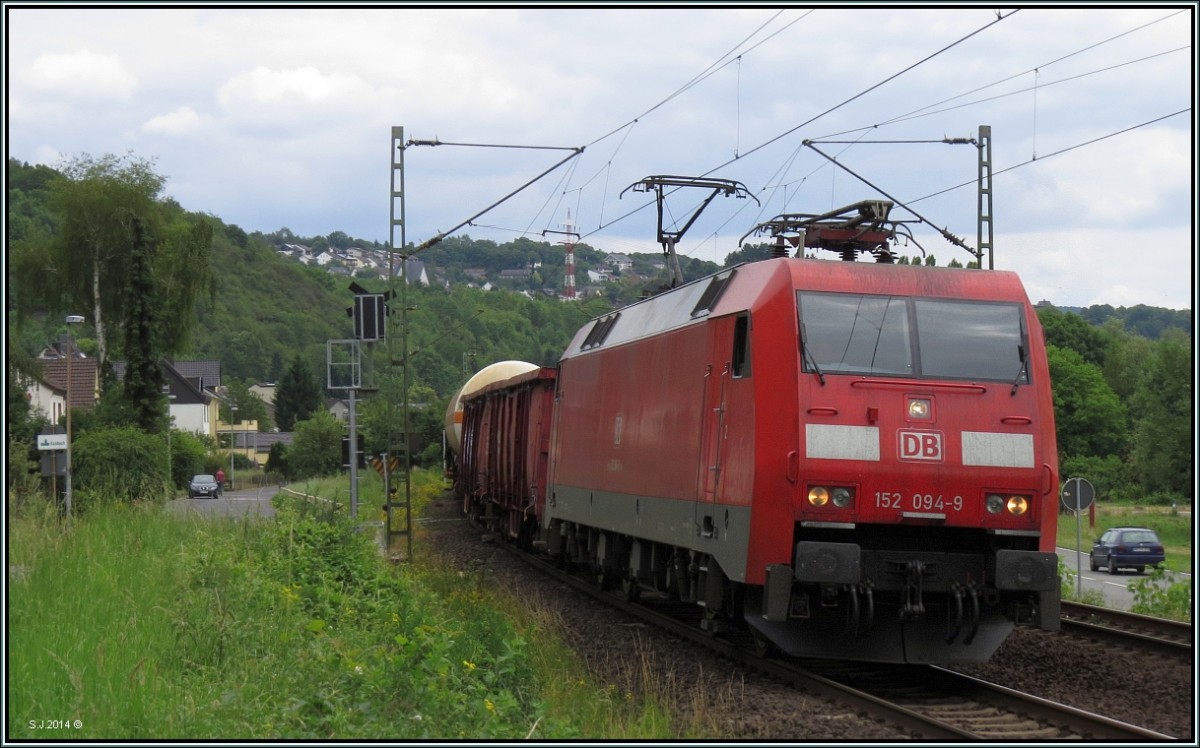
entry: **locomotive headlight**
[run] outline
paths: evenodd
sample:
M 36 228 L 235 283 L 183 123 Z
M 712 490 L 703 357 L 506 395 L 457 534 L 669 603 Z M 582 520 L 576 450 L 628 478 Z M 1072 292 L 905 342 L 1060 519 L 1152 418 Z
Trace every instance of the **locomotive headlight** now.
M 844 508 L 850 505 L 853 496 L 850 489 L 842 487 L 837 487 L 831 490 L 832 500 L 834 505 L 840 508 Z
M 908 417 L 911 419 L 922 420 L 929 419 L 931 414 L 931 402 L 927 399 L 921 399 L 915 398 L 908 401 Z
M 830 497 L 830 493 L 827 488 L 819 486 L 814 486 L 809 489 L 808 496 L 809 503 L 818 507 L 826 505 L 829 501 Z
M 987 494 L 985 501 L 987 511 L 991 514 L 1000 514 L 1005 511 L 1014 516 L 1020 516 L 1026 513 L 1029 508 L 1029 501 L 1027 497 L 1018 495 L 1003 496 L 999 494 Z

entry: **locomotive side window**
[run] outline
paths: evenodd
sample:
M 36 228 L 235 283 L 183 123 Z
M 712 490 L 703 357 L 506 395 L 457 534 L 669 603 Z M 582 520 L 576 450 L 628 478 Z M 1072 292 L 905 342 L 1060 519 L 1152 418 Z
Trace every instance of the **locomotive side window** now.
M 1028 384 L 1028 367 L 1023 366 L 1026 345 L 1020 306 L 1010 304 L 964 302 L 927 299 L 914 299 L 922 375 L 931 378 L 1014 381 Z
M 1025 358 L 1028 348 L 1021 307 L 1015 304 L 852 294 L 797 292 L 801 324 L 804 368 L 808 372 L 856 374 L 1029 383 Z
M 810 293 L 799 292 L 798 297 L 801 318 L 806 336 L 805 343 L 809 355 L 816 368 L 826 373 L 844 373 L 912 376 L 914 372 L 908 315 L 905 299 L 898 297 L 845 294 Z
M 750 376 L 749 339 L 749 316 L 740 316 L 735 320 L 732 359 L 732 374 L 735 379 Z

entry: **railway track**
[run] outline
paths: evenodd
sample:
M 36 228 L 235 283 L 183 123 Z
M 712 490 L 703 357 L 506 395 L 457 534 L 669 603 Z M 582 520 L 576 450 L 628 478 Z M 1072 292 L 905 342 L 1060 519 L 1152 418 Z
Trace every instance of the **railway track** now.
M 1103 740 L 1126 741 L 1174 740 L 1174 737 L 990 683 L 940 667 L 906 666 L 762 657 L 755 654 L 742 642 L 700 630 L 695 623 L 700 611 L 696 606 L 652 601 L 631 604 L 620 591 L 601 590 L 593 581 L 569 573 L 544 560 L 518 551 L 500 540 L 497 544 L 547 574 L 630 615 L 769 676 L 889 722 L 916 739 L 945 740 Z
M 1191 624 L 1074 602 L 1062 601 L 1062 629 L 1064 633 L 1102 640 L 1110 644 L 1191 660 L 1193 654 L 1194 630 Z
M 860 663 L 834 662 L 806 662 L 800 667 L 820 674 L 833 682 L 877 698 L 886 709 L 911 713 L 926 722 L 932 734 L 923 737 L 940 737 L 944 734 L 970 740 L 1104 740 L 1127 741 L 1174 740 L 1169 736 L 980 680 L 936 666 L 884 666 Z

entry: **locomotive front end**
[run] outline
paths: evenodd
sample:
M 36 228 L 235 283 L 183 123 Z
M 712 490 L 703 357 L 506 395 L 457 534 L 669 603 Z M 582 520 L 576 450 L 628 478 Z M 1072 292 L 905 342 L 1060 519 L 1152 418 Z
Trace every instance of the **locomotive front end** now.
M 766 638 L 789 654 L 909 662 L 966 662 L 987 660 L 1018 623 L 1058 628 L 1059 585 L 1055 547 L 1057 460 L 1044 346 L 1035 316 L 1015 276 L 1005 273 L 805 261 L 796 265 L 797 443 L 787 451 L 788 508 L 791 514 L 790 563 L 766 563 L 761 600 L 749 603 L 746 619 Z

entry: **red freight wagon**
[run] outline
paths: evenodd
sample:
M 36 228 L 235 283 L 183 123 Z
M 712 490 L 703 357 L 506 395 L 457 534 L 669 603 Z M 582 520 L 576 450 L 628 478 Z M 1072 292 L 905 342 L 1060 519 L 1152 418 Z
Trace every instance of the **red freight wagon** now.
M 464 511 L 500 520 L 501 527 L 509 537 L 528 543 L 533 538 L 521 535 L 521 529 L 530 530 L 537 525 L 533 520 L 541 514 L 545 498 L 549 441 L 556 371 L 551 368 L 538 368 L 504 381 L 488 385 L 463 399 L 462 444 L 460 449 L 459 490 L 464 500 Z

